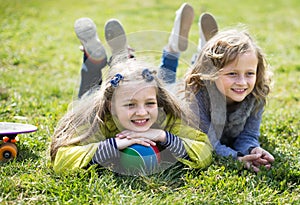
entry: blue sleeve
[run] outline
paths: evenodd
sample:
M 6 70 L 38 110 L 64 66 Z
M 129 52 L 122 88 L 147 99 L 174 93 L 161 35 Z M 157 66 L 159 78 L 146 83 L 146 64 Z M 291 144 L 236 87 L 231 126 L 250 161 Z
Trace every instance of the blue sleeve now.
M 244 129 L 239 135 L 233 145 L 234 149 L 240 152 L 245 155 L 249 154 L 249 151 L 248 151 L 250 147 L 258 147 L 260 146 L 259 142 L 260 130 L 261 119 L 262 119 L 263 108 L 261 108 L 257 114 L 252 114 L 247 120 Z
M 230 156 L 236 159 L 238 156 L 238 154 L 239 152 L 225 145 L 222 145 L 219 140 L 214 146 L 214 148 L 216 152 L 217 155 L 225 157 L 229 157 Z

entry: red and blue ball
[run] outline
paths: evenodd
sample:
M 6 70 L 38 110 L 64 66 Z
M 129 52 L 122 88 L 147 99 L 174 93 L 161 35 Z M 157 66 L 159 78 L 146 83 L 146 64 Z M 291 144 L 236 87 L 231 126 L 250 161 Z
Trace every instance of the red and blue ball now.
M 137 144 L 134 144 L 122 150 L 120 159 L 121 165 L 126 173 L 129 174 L 152 174 L 156 171 L 161 160 L 160 153 L 160 152 L 157 146 L 145 146 Z

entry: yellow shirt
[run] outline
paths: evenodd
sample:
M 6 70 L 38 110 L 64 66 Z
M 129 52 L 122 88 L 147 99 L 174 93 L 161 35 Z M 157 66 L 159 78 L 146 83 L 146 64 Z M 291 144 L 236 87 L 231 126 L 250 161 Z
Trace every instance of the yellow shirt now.
M 55 159 L 53 162 L 53 168 L 55 172 L 61 172 L 68 169 L 75 169 L 82 168 L 86 167 L 93 157 L 99 145 L 100 141 L 115 135 L 120 132 L 117 128 L 110 115 L 109 117 L 108 115 L 106 123 L 105 122 L 106 127 L 101 127 L 100 129 L 103 134 L 95 133 L 95 135 L 90 137 L 88 141 L 80 144 L 69 146 L 59 148 L 56 154 Z M 170 128 L 163 129 L 179 137 L 182 141 L 190 160 L 178 158 L 179 161 L 193 168 L 204 168 L 210 165 L 212 158 L 212 147 L 206 134 L 199 130 L 193 128 L 189 126 L 183 125 L 180 120 L 176 120 L 176 123 Z M 167 117 L 163 124 L 164 125 L 170 119 Z

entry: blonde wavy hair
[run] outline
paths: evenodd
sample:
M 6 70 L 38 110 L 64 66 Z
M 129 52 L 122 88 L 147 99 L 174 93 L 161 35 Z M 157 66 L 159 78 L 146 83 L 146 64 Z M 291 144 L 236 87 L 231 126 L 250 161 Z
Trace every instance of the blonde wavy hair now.
M 264 106 L 266 103 L 266 98 L 270 91 L 270 72 L 266 69 L 268 69 L 268 64 L 266 60 L 265 56 L 260 47 L 255 43 L 253 39 L 245 29 L 237 30 L 239 29 L 229 29 L 227 30 L 221 31 L 208 41 L 201 51 L 196 62 L 192 68 L 190 72 L 187 73 L 185 80 L 185 85 L 187 90 L 191 90 L 193 93 L 197 93 L 201 88 L 205 86 L 204 81 L 208 81 L 212 82 L 218 78 L 218 74 L 221 69 L 235 60 L 239 55 L 249 51 L 253 51 L 256 53 L 258 61 L 257 70 L 257 76 L 255 86 L 252 92 L 253 95 L 256 99 L 256 111 L 259 105 L 263 104 Z
M 156 86 L 158 107 L 163 109 L 163 110 L 168 116 L 168 120 L 163 128 L 170 129 L 178 118 L 187 121 L 187 114 L 188 110 L 184 110 L 180 105 L 177 100 L 164 86 L 157 76 L 157 68 L 142 61 L 138 61 L 135 59 L 129 59 L 127 60 L 116 64 L 108 70 L 108 76 L 104 79 L 102 84 L 99 89 L 97 89 L 92 92 L 85 95 L 80 99 L 74 102 L 67 112 L 62 118 L 55 129 L 52 139 L 50 149 L 51 160 L 53 161 L 59 148 L 63 146 L 75 145 L 84 142 L 86 143 L 90 141 L 90 138 L 100 131 L 100 126 L 108 131 L 107 116 L 111 115 L 110 105 L 115 89 L 110 82 L 116 74 L 121 74 L 124 78 L 120 82 L 119 86 L 132 82 L 145 81 L 142 75 L 142 71 L 147 68 L 154 78 L 151 82 Z M 110 136 L 97 136 L 97 140 L 104 140 Z

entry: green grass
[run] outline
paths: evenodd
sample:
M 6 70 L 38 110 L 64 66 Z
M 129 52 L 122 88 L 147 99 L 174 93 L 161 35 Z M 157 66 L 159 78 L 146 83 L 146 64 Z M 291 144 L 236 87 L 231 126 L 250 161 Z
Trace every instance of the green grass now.
M 79 42 L 73 31 L 73 24 L 76 19 L 83 16 L 90 16 L 97 24 L 100 38 L 104 43 L 103 25 L 110 18 L 117 18 L 122 21 L 133 47 L 158 55 L 166 41 L 167 33 L 171 30 L 175 11 L 180 5 L 182 1 L 152 0 L 147 1 L 133 0 L 128 1 L 118 0 L 110 1 L 98 0 L 72 1 L 12 0 L 8 1 L 0 0 L 0 40 L 1 44 L 0 55 L 0 120 L 34 124 L 39 128 L 35 133 L 20 135 L 18 158 L 13 162 L 0 164 L 0 204 L 300 204 L 300 140 L 299 136 L 300 102 L 300 43 L 299 39 L 300 29 L 299 12 L 300 4 L 299 0 L 277 0 L 269 1 L 235 0 L 221 1 L 217 0 L 203 1 L 195 0 L 189 1 L 195 9 L 196 16 L 190 34 L 190 50 L 181 56 L 186 63 L 198 39 L 197 19 L 201 11 L 208 11 L 215 15 L 221 29 L 242 24 L 246 25 L 250 32 L 256 39 L 267 55 L 274 74 L 273 80 L 274 84 L 263 119 L 261 130 L 262 135 L 261 144 L 277 158 L 271 171 L 264 170 L 258 174 L 243 169 L 241 164 L 235 161 L 216 157 L 211 166 L 204 170 L 194 170 L 179 166 L 154 176 L 142 177 L 123 177 L 102 169 L 100 174 L 94 169 L 62 174 L 56 174 L 51 169 L 48 157 L 50 138 L 55 126 L 67 109 L 68 105 L 76 96 L 79 83 L 79 72 L 82 55 L 78 48 Z M 157 37 L 147 41 L 137 31 L 153 30 Z M 180 67 L 179 77 L 183 75 L 187 66 Z

